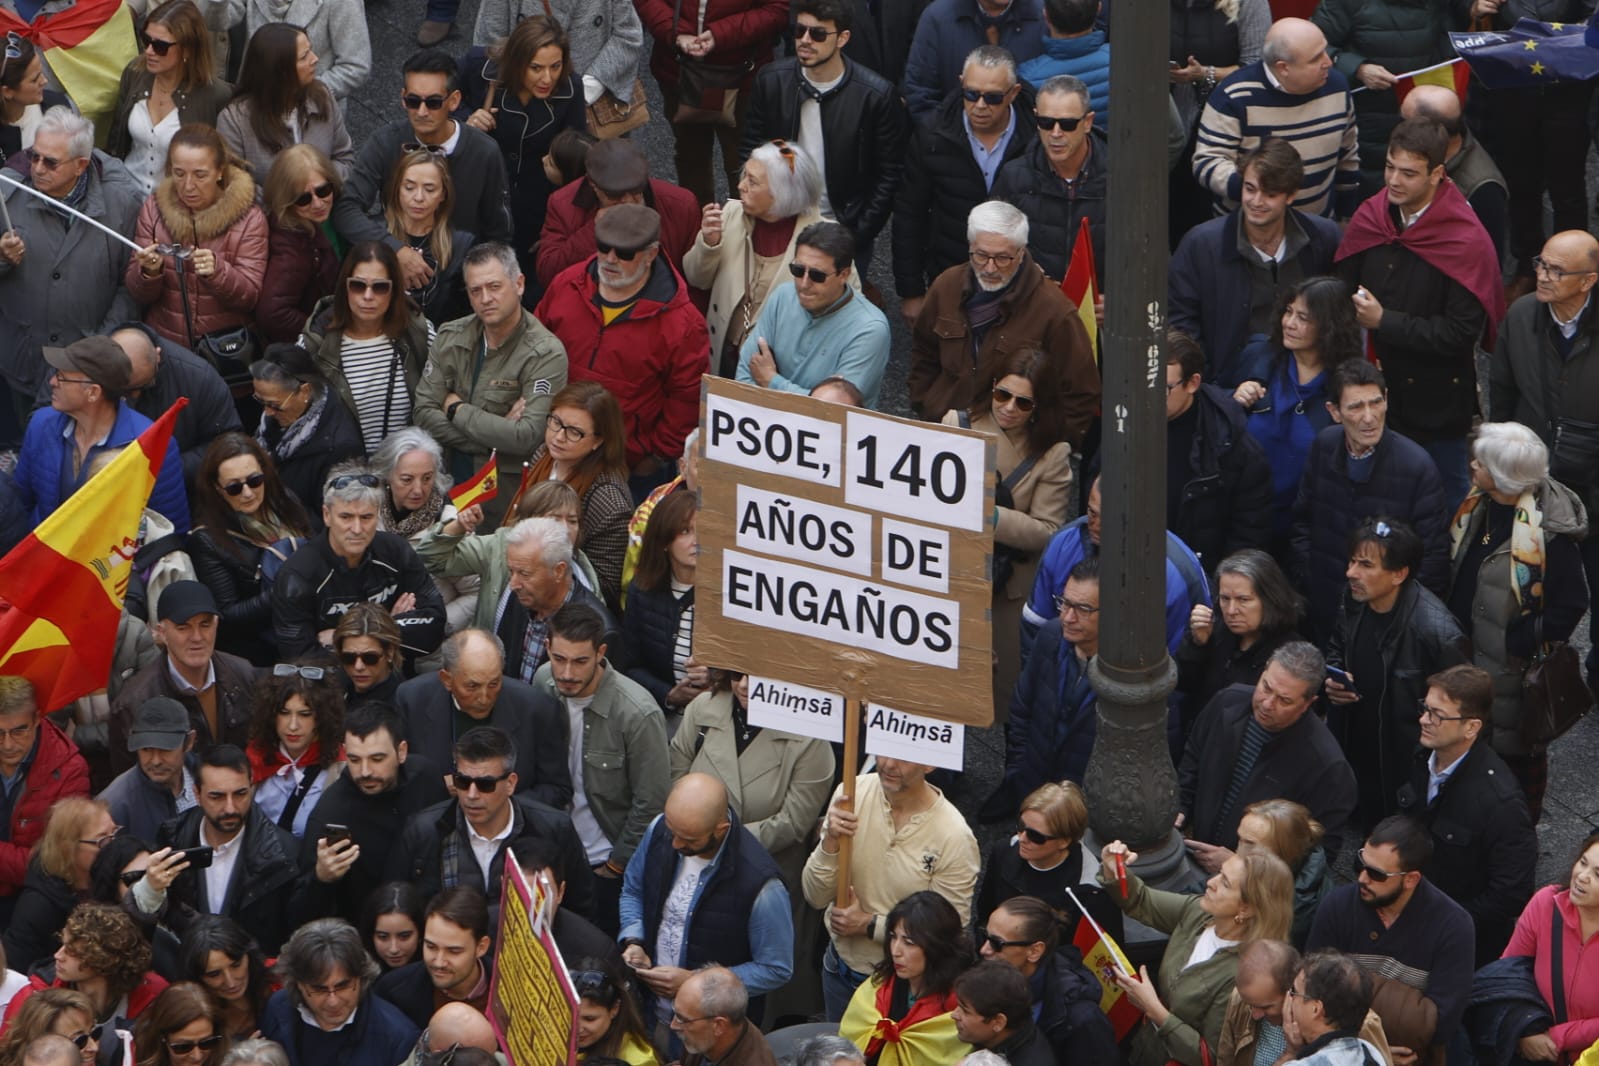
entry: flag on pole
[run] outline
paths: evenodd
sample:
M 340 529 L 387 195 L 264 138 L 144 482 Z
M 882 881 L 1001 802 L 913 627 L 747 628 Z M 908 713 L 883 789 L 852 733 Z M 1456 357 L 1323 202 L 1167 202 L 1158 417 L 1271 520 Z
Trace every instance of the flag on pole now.
M 521 474 L 517 488 L 506 509 L 505 515 L 501 519 L 501 525 L 514 524 L 516 511 L 519 504 L 532 482 L 532 465 L 528 460 L 523 461 Z
M 449 498 L 459 511 L 495 498 L 498 491 L 497 451 L 492 451 L 485 464 L 470 479 L 455 486 L 449 491 Z
M 1450 89 L 1464 102 L 1466 98 L 1471 72 L 1469 67 L 1459 58 L 1396 76 L 1394 89 L 1397 101 L 1401 103 L 1413 88 L 1419 85 L 1435 85 Z
M 1072 941 L 1081 953 L 1084 964 L 1094 975 L 1102 987 L 1100 1007 L 1111 1023 L 1118 1042 L 1131 1032 L 1143 1016 L 1115 980 L 1117 973 L 1134 977 L 1135 971 L 1131 963 L 1116 943 L 1091 916 L 1071 888 L 1065 890 L 1081 913 Z
M 138 52 L 132 13 L 124 0 L 78 0 L 54 13 L 38 16 L 31 22 L 24 22 L 9 10 L 0 10 L 0 33 L 13 32 L 31 41 L 41 53 L 45 66 L 75 103 L 79 111 L 99 125 L 100 141 L 104 140 L 106 122 L 115 110 L 121 73 Z
M 104 687 L 110 674 L 115 640 L 143 514 L 165 458 L 177 415 L 188 401 L 182 398 L 40 524 L 34 531 L 0 561 L 0 673 L 25 676 L 33 684 L 38 705 L 48 712 Z
M 1081 221 L 1066 273 L 1061 283 L 1062 292 L 1076 304 L 1079 315 L 1089 339 L 1091 349 L 1098 359 L 1096 305 L 1099 292 L 1088 218 L 1084 216 Z
M 1486 88 L 1492 89 L 1550 84 L 1559 81 L 1585 81 L 1599 76 L 1599 13 L 1585 23 L 1542 22 L 1522 17 L 1509 31 L 1450 32 L 1450 39 L 1460 56 Z

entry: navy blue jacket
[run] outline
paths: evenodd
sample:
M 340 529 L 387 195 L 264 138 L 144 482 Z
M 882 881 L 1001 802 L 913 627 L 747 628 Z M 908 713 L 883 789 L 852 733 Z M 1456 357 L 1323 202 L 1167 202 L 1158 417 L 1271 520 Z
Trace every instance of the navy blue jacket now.
M 676 636 L 682 613 L 695 602 L 693 589 L 680 598 L 673 593 L 668 580 L 654 590 L 641 589 L 636 581 L 629 584 L 623 623 L 623 631 L 631 662 L 627 676 L 645 688 L 665 710 L 667 695 L 675 684 L 673 664 Z
M 1043 783 L 1068 779 L 1081 783 L 1094 745 L 1097 724 L 1095 709 L 1097 698 L 1086 677 L 1087 663 L 1078 657 L 1073 646 L 1065 641 L 1059 623 L 1042 625 L 1012 697 L 1006 731 L 1006 785 L 1018 801 Z
M 1270 544 L 1273 518 L 1270 467 L 1262 447 L 1248 432 L 1244 412 L 1227 391 L 1206 383 L 1192 400 L 1197 410 L 1197 422 L 1188 459 L 1188 474 L 1171 530 L 1186 543 L 1209 571 L 1229 555 L 1244 548 L 1266 549 Z
M 407 1060 L 420 1034 L 419 1029 L 394 1005 L 374 995 L 364 995 L 352 1023 L 336 1032 L 325 1032 L 305 1022 L 291 1002 L 287 990 L 279 990 L 270 998 L 259 1021 L 262 1036 L 281 1044 L 291 1066 L 390 1066 Z
M 943 96 L 956 86 L 967 55 L 976 48 L 990 43 L 976 0 L 932 0 L 918 20 L 906 63 L 902 93 L 913 119 L 927 121 Z M 998 44 L 1007 49 L 1019 64 L 1042 54 L 1045 29 L 1042 0 L 1015 0 L 997 20 Z

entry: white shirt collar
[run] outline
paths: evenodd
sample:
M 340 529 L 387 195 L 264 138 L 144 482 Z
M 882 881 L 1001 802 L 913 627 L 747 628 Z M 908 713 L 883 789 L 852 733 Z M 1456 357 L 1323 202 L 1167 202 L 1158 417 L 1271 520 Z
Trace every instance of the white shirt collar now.
M 296 1008 L 300 1017 L 308 1026 L 321 1031 L 334 1032 L 342 1031 L 354 1022 L 359 1009 L 358 1005 L 343 1022 L 333 1030 L 322 1030 L 320 1025 L 314 1016 L 307 1007 L 302 1004 Z
M 197 688 L 189 683 L 176 669 L 169 653 L 166 657 L 166 663 L 170 677 L 180 692 L 196 694 L 213 686 L 216 678 L 214 660 L 208 661 L 205 684 L 202 688 Z

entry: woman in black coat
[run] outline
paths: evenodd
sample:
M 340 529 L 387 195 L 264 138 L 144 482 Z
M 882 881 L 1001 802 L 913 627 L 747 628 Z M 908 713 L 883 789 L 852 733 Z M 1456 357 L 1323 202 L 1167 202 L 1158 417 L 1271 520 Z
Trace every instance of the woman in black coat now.
M 308 352 L 295 344 L 269 344 L 262 358 L 250 366 L 255 398 L 264 409 L 255 437 L 276 464 L 279 479 L 305 507 L 312 534 L 322 531 L 321 508 L 323 485 L 331 468 L 341 461 L 365 457 L 361 434 L 351 411 L 334 395 Z
M 1189 697 L 1187 704 L 1196 716 L 1216 693 L 1233 684 L 1256 684 L 1270 656 L 1285 643 L 1302 639 L 1297 632 L 1301 610 L 1301 602 L 1272 556 L 1258 549 L 1246 549 L 1225 557 L 1216 570 L 1216 610 L 1201 604 L 1192 608 L 1188 627 L 1176 654 L 1179 689 Z
M 217 647 L 247 659 L 259 667 L 275 663 L 275 646 L 271 634 L 271 588 L 262 584 L 263 560 L 270 552 L 280 564 L 292 545 L 273 545 L 289 537 L 305 540 L 311 528 L 305 510 L 283 484 L 271 458 L 256 440 L 236 431 L 220 435 L 207 450 L 198 469 L 192 494 L 195 525 L 190 534 L 190 551 L 199 579 L 211 589 L 221 610 Z
M 668 713 L 678 713 L 709 686 L 708 669 L 694 664 L 691 656 L 694 604 L 694 581 L 697 559 L 697 496 L 692 492 L 672 492 L 662 499 L 651 514 L 643 536 L 638 565 L 628 591 L 623 622 L 626 644 L 634 665 L 628 670 L 629 677 L 643 685 Z

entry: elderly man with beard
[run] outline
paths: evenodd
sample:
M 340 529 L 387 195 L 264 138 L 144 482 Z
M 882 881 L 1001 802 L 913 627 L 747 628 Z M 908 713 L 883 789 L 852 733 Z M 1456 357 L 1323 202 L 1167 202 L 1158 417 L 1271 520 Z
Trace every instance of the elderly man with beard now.
M 1028 251 L 1029 222 L 1021 210 L 1002 201 L 990 200 L 975 206 L 967 217 L 968 261 L 944 271 L 930 286 L 913 330 L 908 384 L 912 408 L 918 417 L 937 423 L 949 410 L 970 408 L 980 392 L 992 384 L 997 355 L 1030 346 L 1050 353 L 1060 362 L 1068 441 L 1077 449 L 1100 401 L 1100 382 L 1092 348 L 1073 303 L 1045 277 Z

